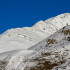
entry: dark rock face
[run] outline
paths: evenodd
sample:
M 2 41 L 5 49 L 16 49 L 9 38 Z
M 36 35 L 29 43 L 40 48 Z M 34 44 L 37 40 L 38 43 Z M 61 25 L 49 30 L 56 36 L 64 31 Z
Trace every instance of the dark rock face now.
M 70 37 L 68 37 L 67 40 L 70 41 Z

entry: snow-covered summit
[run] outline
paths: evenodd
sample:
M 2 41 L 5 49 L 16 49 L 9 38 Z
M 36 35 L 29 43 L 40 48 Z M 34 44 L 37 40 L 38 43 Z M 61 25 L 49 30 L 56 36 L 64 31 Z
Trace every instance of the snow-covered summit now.
M 48 19 L 44 21 L 41 20 L 31 27 L 18 28 L 12 29 L 7 30 L 7 31 L 0 35 L 0 61 L 1 59 L 0 64 L 0 70 L 44 70 L 45 66 L 44 68 L 43 62 L 45 64 L 46 68 L 46 70 L 57 70 L 58 67 L 58 70 L 64 70 L 64 65 L 66 69 L 67 70 L 69 70 L 70 68 L 68 65 L 70 60 L 69 61 L 70 56 L 69 58 L 70 52 L 70 46 L 69 48 L 70 44 L 70 13 L 64 13 L 66 14 L 62 14 L 52 18 Z M 48 65 L 53 67 L 51 67 L 47 68 Z M 46 65 L 47 62 L 47 67 Z M 42 65 L 39 65 L 40 64 Z

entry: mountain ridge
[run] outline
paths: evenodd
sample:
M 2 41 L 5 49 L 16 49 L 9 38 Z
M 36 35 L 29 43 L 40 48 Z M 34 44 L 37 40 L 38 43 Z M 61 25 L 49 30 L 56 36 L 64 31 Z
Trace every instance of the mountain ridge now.
M 69 65 L 70 59 L 69 61 L 70 56 L 69 58 L 70 52 L 70 47 L 69 49 L 70 43 L 69 45 L 70 41 L 69 42 L 70 38 L 70 13 L 64 13 L 66 14 L 62 14 L 52 18 L 48 19 L 44 21 L 40 21 L 36 23 L 36 24 L 31 27 L 19 28 L 8 30 L 2 34 L 0 36 L 0 50 L 1 48 L 0 53 L 0 70 L 49 70 L 47 69 L 52 70 L 68 70 L 70 69 Z
M 36 24 L 29 28 L 30 27 L 20 28 L 19 28 L 8 30 L 2 34 L 0 36 L 0 44 L 3 45 L 4 48 L 6 44 L 6 47 L 7 46 L 10 46 L 10 44 L 12 48 L 13 47 L 14 48 L 13 49 L 11 48 L 9 48 L 10 49 L 2 52 L 10 51 L 14 50 L 12 49 L 16 50 L 21 49 L 23 49 L 23 45 L 25 50 L 26 49 L 27 49 L 31 46 L 32 46 L 38 43 L 43 40 L 50 35 L 54 33 L 60 29 L 68 24 L 70 25 L 69 21 L 70 22 L 69 16 L 70 18 L 70 13 L 64 13 L 66 14 L 62 14 L 57 16 L 53 18 L 47 19 L 49 20 L 41 21 L 37 22 Z M 7 43 L 4 42 L 7 42 L 8 40 L 8 44 L 8 45 L 7 44 Z M 20 46 L 20 48 L 18 47 L 16 46 Z M 16 43 L 15 45 L 13 44 Z M 15 49 L 14 47 L 16 47 Z M 61 18 L 62 17 L 64 18 Z

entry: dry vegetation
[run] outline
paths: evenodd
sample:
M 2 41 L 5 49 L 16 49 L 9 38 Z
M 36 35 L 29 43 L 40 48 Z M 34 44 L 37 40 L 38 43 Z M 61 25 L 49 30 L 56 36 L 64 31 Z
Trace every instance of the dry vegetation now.
M 43 57 L 48 56 L 52 55 L 51 54 L 51 52 L 47 52 L 49 53 L 41 53 L 41 54 Z
M 38 66 L 32 67 L 31 66 L 30 70 L 50 70 L 54 67 L 58 65 L 59 64 L 53 63 L 52 65 L 50 61 L 41 61 L 36 65 Z
M 47 52 L 49 53 L 42 53 L 40 57 L 37 57 L 31 60 L 31 62 L 35 62 L 36 64 L 36 65 L 29 67 L 28 66 L 23 70 L 51 70 L 56 66 L 58 66 L 66 62 L 67 61 L 62 58 L 62 59 L 59 57 L 61 56 L 55 53 L 55 54 L 59 56 L 57 57 L 56 58 L 59 58 L 57 62 L 52 62 L 52 60 L 48 59 L 50 60 L 48 60 L 43 57 L 46 57 L 47 55 L 47 57 L 52 55 L 51 52 Z M 54 59 L 55 60 L 55 57 Z
M 5 70 L 5 68 L 8 62 L 6 61 L 0 61 L 0 70 Z
M 45 46 L 51 45 L 49 44 L 53 44 L 57 41 L 54 39 L 48 39 L 47 41 L 47 45 Z
M 64 60 L 56 63 L 52 63 L 49 61 L 44 60 L 46 59 L 40 59 L 37 64 L 36 66 L 30 67 L 26 67 L 25 70 L 50 70 L 54 68 L 54 67 L 64 63 L 66 62 Z
M 69 29 L 65 29 L 65 28 L 64 26 L 61 32 L 65 34 L 63 35 L 70 35 L 70 30 Z
M 69 29 L 67 30 L 62 31 L 63 34 L 64 32 L 64 35 L 70 35 L 70 30 Z

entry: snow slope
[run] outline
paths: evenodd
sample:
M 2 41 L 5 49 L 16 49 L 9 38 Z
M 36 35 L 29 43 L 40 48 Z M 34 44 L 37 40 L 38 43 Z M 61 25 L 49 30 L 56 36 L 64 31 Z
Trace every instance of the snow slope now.
M 57 70 L 57 69 L 60 70 L 70 70 L 70 56 L 69 58 L 70 54 L 70 43 L 69 39 L 70 35 L 70 13 L 64 13 L 66 14 L 62 14 L 57 16 L 44 21 L 40 21 L 36 23 L 36 24 L 31 27 L 17 28 L 8 30 L 2 34 L 0 36 L 0 70 Z M 48 64 L 50 66 L 52 66 L 48 68 L 48 66 L 47 68 Z M 44 66 L 45 63 L 45 65 L 47 64 L 47 66 L 46 66 Z M 46 69 L 44 68 L 46 67 Z
M 40 21 L 36 23 L 36 24 L 31 27 L 17 28 L 8 30 L 2 34 L 0 36 L 0 45 L 1 45 L 0 49 L 4 49 L 0 51 L 0 53 L 2 53 L 8 51 L 16 50 L 23 49 L 27 49 L 32 46 L 38 43 L 46 38 L 50 35 L 54 33 L 58 30 L 62 28 L 64 26 L 68 24 L 70 24 L 70 13 L 64 13 L 66 14 L 62 14 L 57 16 L 44 21 Z

